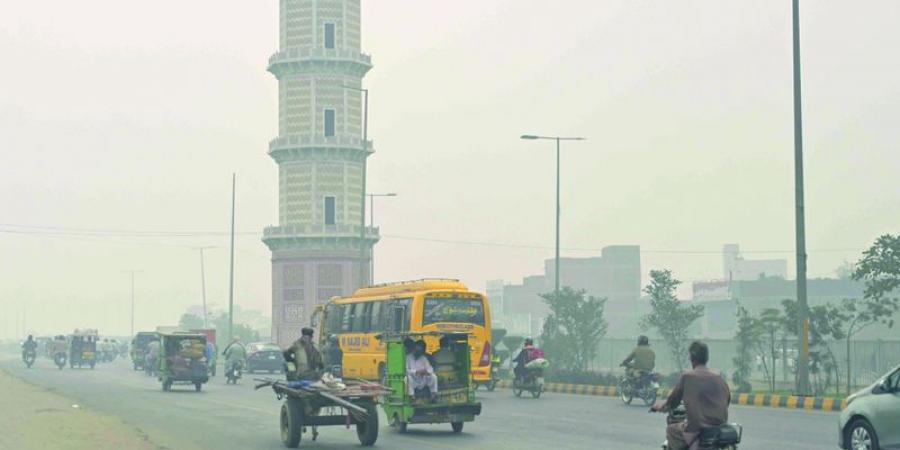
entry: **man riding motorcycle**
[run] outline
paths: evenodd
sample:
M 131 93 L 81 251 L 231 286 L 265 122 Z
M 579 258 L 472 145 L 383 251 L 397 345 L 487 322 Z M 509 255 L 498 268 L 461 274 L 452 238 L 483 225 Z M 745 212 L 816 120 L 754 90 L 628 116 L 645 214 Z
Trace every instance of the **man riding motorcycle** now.
M 728 408 L 730 401 L 730 391 L 725 381 L 720 375 L 709 370 L 706 366 L 709 356 L 708 345 L 696 340 L 689 347 L 690 358 L 693 370 L 683 373 L 668 398 L 653 406 L 652 411 L 663 412 L 676 408 L 683 403 L 686 410 L 686 421 L 668 425 L 666 433 L 669 450 L 693 450 L 699 447 L 699 437 L 703 429 L 714 428 L 726 423 L 728 419 Z
M 544 354 L 542 350 L 534 345 L 533 339 L 526 337 L 523 348 L 518 355 L 514 358 L 513 362 L 515 362 L 514 373 L 516 380 L 522 380 L 529 369 L 525 367 L 528 363 L 538 358 L 543 358 Z
M 32 335 L 29 335 L 26 340 L 22 345 L 22 361 L 25 362 L 27 355 L 32 354 L 30 355 L 35 356 L 38 344 L 34 339 Z
M 655 352 L 650 348 L 648 337 L 643 335 L 638 338 L 638 342 L 635 348 L 623 361 L 620 366 L 626 368 L 626 372 L 628 376 L 632 381 L 633 386 L 637 389 L 641 388 L 646 378 L 653 370 L 655 366 Z
M 222 354 L 226 359 L 225 366 L 226 374 L 233 373 L 235 367 L 246 367 L 246 349 L 242 343 L 240 337 L 234 337 L 231 342 L 224 350 Z

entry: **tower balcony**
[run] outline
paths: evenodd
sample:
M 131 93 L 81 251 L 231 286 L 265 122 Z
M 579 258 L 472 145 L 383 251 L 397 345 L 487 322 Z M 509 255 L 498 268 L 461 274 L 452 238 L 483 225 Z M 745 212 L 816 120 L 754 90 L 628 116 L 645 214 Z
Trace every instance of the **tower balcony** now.
M 271 226 L 264 229 L 263 242 L 272 250 L 285 248 L 320 247 L 332 247 L 359 248 L 359 240 L 361 236 L 361 225 L 340 225 L 306 224 L 302 225 Z M 370 247 L 380 240 L 380 231 L 378 227 L 367 227 L 362 235 L 366 246 Z
M 279 77 L 285 74 L 313 72 L 332 72 L 362 77 L 372 68 L 371 57 L 366 54 L 356 51 L 340 49 L 310 48 L 296 47 L 282 50 L 269 57 L 268 71 Z
M 365 153 L 363 153 L 363 140 L 358 137 L 347 135 L 339 135 L 331 137 L 308 135 L 293 134 L 279 137 L 270 141 L 268 154 L 278 162 L 305 157 L 317 152 L 340 154 L 349 159 L 363 159 L 374 153 L 374 142 L 370 139 L 365 146 Z

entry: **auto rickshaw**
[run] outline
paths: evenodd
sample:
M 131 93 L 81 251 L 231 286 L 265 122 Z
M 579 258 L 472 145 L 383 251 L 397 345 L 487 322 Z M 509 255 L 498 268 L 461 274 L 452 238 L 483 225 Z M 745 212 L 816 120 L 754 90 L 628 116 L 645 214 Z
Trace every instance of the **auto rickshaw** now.
M 475 400 L 475 391 L 470 369 L 471 362 L 470 355 L 471 351 L 470 334 L 461 333 L 421 332 L 417 333 L 403 332 L 378 335 L 386 347 L 386 382 L 392 392 L 384 396 L 380 402 L 391 425 L 402 433 L 406 431 L 408 424 L 427 424 L 450 423 L 454 432 L 462 432 L 464 423 L 473 421 L 481 411 L 481 404 Z M 448 350 L 453 353 L 452 364 L 445 364 L 438 367 L 433 367 L 438 378 L 437 393 L 430 393 L 423 398 L 418 392 L 410 393 L 407 374 L 407 357 L 410 346 L 418 340 L 424 340 L 430 353 L 436 353 L 442 338 L 446 339 Z
M 76 329 L 69 338 L 69 342 L 68 349 L 69 357 L 68 357 L 70 368 L 88 366 L 93 370 L 97 362 L 97 343 L 100 338 L 96 329 Z
M 139 370 L 144 369 L 145 358 L 147 350 L 147 346 L 150 342 L 159 340 L 159 335 L 155 332 L 138 332 L 132 340 L 130 355 L 131 357 L 134 370 Z
M 202 334 L 177 332 L 172 334 L 160 333 L 160 352 L 158 360 L 158 378 L 162 385 L 163 391 L 170 391 L 173 384 L 193 384 L 197 392 L 201 391 L 202 385 L 208 381 L 207 361 L 205 356 L 206 344 L 206 336 Z

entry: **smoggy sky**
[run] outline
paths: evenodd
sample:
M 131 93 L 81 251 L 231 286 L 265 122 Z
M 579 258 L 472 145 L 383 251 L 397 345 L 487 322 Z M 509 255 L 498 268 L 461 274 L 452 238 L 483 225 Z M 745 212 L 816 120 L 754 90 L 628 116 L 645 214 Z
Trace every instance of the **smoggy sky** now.
M 481 291 L 489 278 L 513 280 L 542 271 L 543 258 L 552 256 L 554 192 L 552 143 L 518 140 L 522 133 L 580 135 L 589 139 L 563 148 L 563 255 L 588 256 L 609 244 L 641 244 L 643 270 L 667 267 L 684 281 L 721 277 L 721 245 L 737 241 L 751 258 L 788 258 L 793 273 L 793 154 L 789 2 L 728 1 L 466 0 L 447 2 L 412 0 L 363 1 L 363 46 L 376 65 L 364 82 L 371 91 L 370 130 L 377 152 L 370 160 L 369 191 L 399 193 L 376 204 L 376 221 L 384 237 L 376 248 L 377 282 L 434 276 L 460 278 Z M 237 172 L 237 236 L 235 298 L 242 307 L 269 310 L 271 292 L 268 250 L 260 241 L 262 227 L 276 222 L 276 165 L 265 153 L 277 130 L 276 80 L 264 70 L 268 56 L 276 50 L 277 1 L 191 0 L 0 2 L 0 284 L 0 336 L 68 331 L 77 326 L 99 327 L 103 333 L 127 334 L 131 269 L 136 269 L 137 329 L 176 323 L 179 313 L 200 299 L 198 246 L 218 246 L 205 252 L 209 302 L 227 302 L 230 177 Z M 851 260 L 880 234 L 900 230 L 899 151 L 900 49 L 900 3 L 886 0 L 859 3 L 823 0 L 802 2 L 802 30 L 809 276 L 828 276 L 843 260 Z M 456 241 L 513 245 L 486 246 Z

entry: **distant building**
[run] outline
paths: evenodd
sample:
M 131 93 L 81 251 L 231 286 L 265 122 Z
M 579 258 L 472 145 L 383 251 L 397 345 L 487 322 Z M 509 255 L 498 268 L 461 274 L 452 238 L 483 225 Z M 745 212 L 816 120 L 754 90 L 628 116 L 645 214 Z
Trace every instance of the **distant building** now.
M 614 313 L 619 311 L 624 316 L 620 319 L 632 319 L 634 305 L 641 297 L 641 280 L 640 247 L 635 245 L 624 245 L 603 247 L 600 257 L 576 258 L 560 258 L 560 285 L 585 290 L 588 295 L 608 299 L 607 311 Z M 504 326 L 513 334 L 538 335 L 549 310 L 540 295 L 554 290 L 555 259 L 546 259 L 544 266 L 544 274 L 524 277 L 521 284 L 503 284 L 503 280 L 492 280 L 487 287 L 489 297 L 500 295 L 502 307 L 501 315 L 492 309 L 499 325 Z M 609 315 L 610 331 L 614 331 L 622 321 L 617 319 L 615 326 Z
M 746 259 L 741 255 L 739 245 L 737 244 L 725 244 L 723 248 L 723 274 L 725 280 L 754 280 L 764 277 L 774 277 L 787 278 L 787 260 L 781 259 L 753 260 Z

